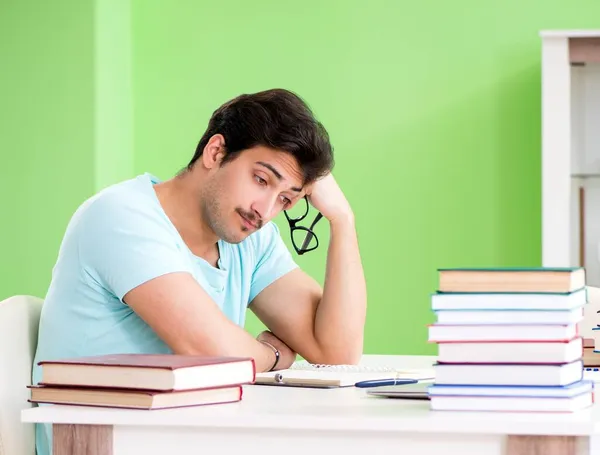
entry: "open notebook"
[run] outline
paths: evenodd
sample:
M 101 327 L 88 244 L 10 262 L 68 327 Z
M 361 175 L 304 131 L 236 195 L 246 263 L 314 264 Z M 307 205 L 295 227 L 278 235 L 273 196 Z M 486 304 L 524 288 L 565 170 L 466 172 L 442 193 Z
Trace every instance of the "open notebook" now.
M 384 366 L 376 367 L 349 365 L 319 365 L 311 364 L 305 361 L 297 361 L 288 369 L 263 373 L 257 373 L 255 384 L 325 388 L 332 387 L 350 387 L 364 381 L 381 381 L 393 379 L 431 380 L 435 377 L 433 369 L 399 369 Z

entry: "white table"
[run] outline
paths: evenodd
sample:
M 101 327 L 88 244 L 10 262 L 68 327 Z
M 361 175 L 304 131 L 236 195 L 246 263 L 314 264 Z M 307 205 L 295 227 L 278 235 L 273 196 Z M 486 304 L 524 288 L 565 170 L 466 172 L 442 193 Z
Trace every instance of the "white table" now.
M 594 436 L 600 433 L 600 411 L 595 407 L 575 414 L 487 413 L 429 411 L 429 401 L 386 399 L 367 396 L 365 389 L 352 388 L 334 389 L 312 389 L 254 385 L 245 387 L 243 400 L 239 403 L 201 407 L 148 411 L 53 405 L 23 410 L 22 422 L 53 423 L 54 455 L 120 455 L 129 454 L 152 455 L 188 455 L 198 453 L 243 453 L 247 455 L 263 455 L 270 453 L 289 455 L 362 453 L 370 455 L 385 453 L 436 455 L 443 453 L 470 455 L 517 455 L 578 455 L 598 453 Z M 365 356 L 363 364 L 383 364 L 409 368 L 429 367 L 435 358 L 407 356 Z

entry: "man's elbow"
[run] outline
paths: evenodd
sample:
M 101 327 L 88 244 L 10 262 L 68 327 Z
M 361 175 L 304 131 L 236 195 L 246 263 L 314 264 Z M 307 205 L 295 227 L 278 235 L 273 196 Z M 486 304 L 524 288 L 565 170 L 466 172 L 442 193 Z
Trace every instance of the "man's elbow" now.
M 310 357 L 312 358 L 306 358 L 310 363 L 326 365 L 358 365 L 362 358 L 362 349 L 350 348 L 346 347 L 332 350 L 319 350 Z
M 339 356 L 337 357 L 333 358 L 326 364 L 333 365 L 359 365 L 362 356 Z

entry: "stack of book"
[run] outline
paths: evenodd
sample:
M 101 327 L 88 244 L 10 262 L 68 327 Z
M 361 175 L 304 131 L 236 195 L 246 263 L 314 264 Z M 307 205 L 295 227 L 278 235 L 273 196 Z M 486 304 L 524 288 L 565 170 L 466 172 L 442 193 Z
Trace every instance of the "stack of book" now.
M 42 376 L 40 384 L 27 386 L 31 389 L 31 403 L 42 403 L 144 409 L 159 409 L 238 402 L 242 399 L 242 385 L 254 383 L 256 375 L 255 364 L 253 358 L 190 356 L 179 355 L 120 354 L 114 355 L 85 357 L 41 362 Z
M 435 367 L 435 380 L 429 391 L 431 409 L 440 410 L 572 412 L 590 406 L 593 401 L 593 383 L 583 379 L 583 340 L 577 330 L 587 299 L 584 268 L 502 268 L 498 269 L 464 268 L 463 269 L 439 269 L 439 290 L 432 295 L 432 308 L 436 315 L 436 322 L 429 327 L 429 341 L 438 344 L 438 358 Z

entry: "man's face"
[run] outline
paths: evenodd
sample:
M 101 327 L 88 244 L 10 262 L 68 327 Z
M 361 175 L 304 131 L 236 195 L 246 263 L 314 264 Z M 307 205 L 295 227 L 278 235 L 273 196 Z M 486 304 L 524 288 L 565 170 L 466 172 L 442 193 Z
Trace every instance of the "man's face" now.
M 306 193 L 302 186 L 302 173 L 295 159 L 289 154 L 260 146 L 242 152 L 232 161 L 212 169 L 202 195 L 202 213 L 209 226 L 218 237 L 229 243 L 239 243 L 252 233 L 258 230 L 282 211 L 290 209 Z

